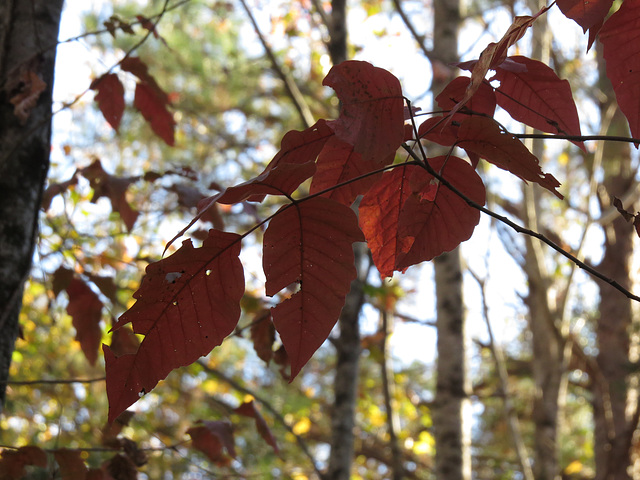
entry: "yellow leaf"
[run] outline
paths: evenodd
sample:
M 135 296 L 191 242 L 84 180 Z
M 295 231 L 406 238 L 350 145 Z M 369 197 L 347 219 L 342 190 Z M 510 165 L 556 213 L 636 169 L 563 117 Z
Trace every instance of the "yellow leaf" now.
M 564 474 L 566 475 L 570 475 L 581 472 L 583 469 L 583 465 L 580 461 L 576 460 L 573 460 L 564 470 Z

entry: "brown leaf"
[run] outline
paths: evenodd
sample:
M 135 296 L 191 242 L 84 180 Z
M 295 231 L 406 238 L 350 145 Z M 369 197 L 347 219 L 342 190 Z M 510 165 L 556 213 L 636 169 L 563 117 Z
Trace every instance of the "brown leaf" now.
M 187 432 L 191 437 L 193 447 L 205 454 L 211 461 L 217 464 L 222 465 L 228 464 L 229 459 L 224 453 L 224 449 L 232 457 L 236 457 L 232 424 L 225 421 L 199 421 L 197 425 L 188 429 Z
M 250 329 L 250 334 L 254 349 L 259 358 L 268 364 L 269 364 L 273 356 L 273 344 L 275 340 L 275 328 L 272 322 L 270 310 L 261 310 L 255 317 Z
M 255 419 L 256 428 L 264 440 L 272 447 L 276 454 L 280 452 L 275 439 L 264 418 L 258 410 L 254 401 L 250 400 L 237 407 L 234 411 L 241 415 Z
M 4 448 L 1 453 L 2 457 L 0 460 L 0 479 L 7 480 L 24 478 L 25 472 L 25 466 L 34 465 L 43 468 L 47 467 L 47 460 L 46 453 L 38 447 L 32 446 L 25 446 L 15 450 Z
M 22 72 L 20 78 L 19 91 L 10 98 L 10 102 L 14 105 L 14 113 L 22 125 L 26 123 L 32 110 L 36 106 L 41 93 L 47 88 L 47 84 L 43 81 L 39 75 L 31 70 Z
M 58 464 L 62 480 L 86 480 L 87 473 L 88 471 L 85 463 L 81 456 L 82 452 L 78 450 L 73 450 L 61 449 L 53 452 L 54 458 Z
M 137 470 L 130 458 L 122 454 L 118 454 L 113 457 L 103 464 L 103 468 L 109 476 L 110 475 L 114 480 L 133 480 L 137 479 Z
M 91 83 L 90 89 L 98 91 L 95 98 L 99 108 L 104 117 L 114 130 L 118 130 L 125 109 L 124 92 L 124 88 L 117 75 L 113 73 L 107 73 L 98 78 Z
M 70 282 L 66 289 L 69 297 L 69 303 L 67 307 L 68 314 L 72 317 L 73 325 L 76 330 L 76 339 L 79 343 L 85 356 L 92 365 L 95 365 L 102 336 L 102 332 L 99 323 L 101 319 L 103 305 L 98 297 L 84 281 L 78 278 L 73 278 Z

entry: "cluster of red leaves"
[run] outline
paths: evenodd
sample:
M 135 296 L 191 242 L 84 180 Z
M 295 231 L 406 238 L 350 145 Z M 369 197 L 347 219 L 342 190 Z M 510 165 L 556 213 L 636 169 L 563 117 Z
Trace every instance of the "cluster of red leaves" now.
M 120 62 L 120 70 L 133 74 L 137 79 L 134 100 L 134 107 L 140 111 L 145 119 L 150 125 L 153 131 L 169 145 L 173 146 L 175 142 L 174 134 L 175 122 L 171 113 L 167 108 L 170 102 L 168 96 L 149 73 L 146 64 L 140 59 L 136 57 L 127 57 Z M 113 73 L 106 73 L 93 81 L 90 88 L 97 91 L 95 98 L 104 117 L 114 130 L 118 130 L 125 109 L 124 88 L 117 74 Z
M 271 342 L 276 330 L 289 357 L 292 380 L 326 339 L 337 320 L 352 281 L 356 278 L 352 243 L 366 240 L 380 274 L 385 277 L 448 251 L 470 237 L 479 220 L 479 211 L 485 201 L 485 186 L 474 168 L 481 158 L 529 182 L 538 183 L 562 200 L 557 179 L 542 171 L 537 158 L 516 138 L 492 118 L 498 104 L 516 120 L 546 132 L 568 136 L 581 148 L 579 120 L 569 85 L 541 62 L 520 56 L 507 57 L 508 50 L 547 8 L 534 16 L 518 17 L 501 40 L 488 46 L 478 60 L 459 65 L 472 72 L 470 77 L 455 78 L 436 99 L 446 115 L 429 118 L 407 135 L 404 101 L 399 81 L 390 73 L 364 62 L 348 61 L 334 67 L 322 83 L 334 88 L 342 104 L 338 120 L 320 120 L 305 131 L 291 131 L 283 137 L 280 151 L 259 176 L 200 202 L 200 212 L 191 225 L 215 204 L 230 205 L 248 201 L 262 201 L 267 194 L 288 201 L 270 217 L 263 238 L 263 267 L 266 277 L 265 292 L 277 302 L 254 337 Z M 173 255 L 148 266 L 140 289 L 134 295 L 136 302 L 114 325 L 115 332 L 130 323 L 135 333 L 145 336 L 136 352 L 118 356 L 111 347 L 104 345 L 110 422 L 173 370 L 207 354 L 234 330 L 239 318 L 244 286 L 243 268 L 238 257 L 244 236 L 212 229 L 200 248 L 187 239 Z M 628 117 L 633 132 L 638 131 L 638 98 L 629 98 L 638 82 L 637 53 L 629 69 L 622 71 L 622 57 L 606 44 L 636 54 L 638 42 L 632 40 L 640 0 L 626 0 L 620 10 L 607 21 L 601 31 L 608 68 L 617 93 L 625 86 L 629 109 Z M 605 1 L 591 2 L 580 11 L 583 2 L 559 1 L 564 12 L 595 36 L 604 18 Z M 214 450 L 234 455 L 221 426 L 204 424 L 192 433 L 195 441 L 217 442 Z M 420 142 L 430 141 L 452 147 L 449 155 L 427 158 Z M 466 151 L 470 161 L 451 155 L 454 146 Z M 397 149 L 408 139 L 406 159 L 397 158 Z M 301 196 L 295 192 L 310 178 L 309 194 Z M 260 344 L 261 357 L 271 360 L 272 351 Z M 360 195 L 359 216 L 351 208 Z M 496 73 L 490 80 L 485 79 L 490 70 Z

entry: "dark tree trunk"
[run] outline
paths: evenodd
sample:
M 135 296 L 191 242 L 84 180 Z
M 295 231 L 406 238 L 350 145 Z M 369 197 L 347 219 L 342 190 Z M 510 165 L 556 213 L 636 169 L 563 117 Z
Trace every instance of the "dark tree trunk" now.
M 49 166 L 52 95 L 56 44 L 63 0 L 0 0 L 0 410 L 4 404 L 8 372 L 18 330 L 18 320 L 21 307 L 24 282 L 29 275 L 36 236 L 40 201 Z M 46 85 L 32 109 L 16 115 L 11 100 L 17 101 L 19 93 L 29 94 L 30 84 L 37 85 L 36 77 Z

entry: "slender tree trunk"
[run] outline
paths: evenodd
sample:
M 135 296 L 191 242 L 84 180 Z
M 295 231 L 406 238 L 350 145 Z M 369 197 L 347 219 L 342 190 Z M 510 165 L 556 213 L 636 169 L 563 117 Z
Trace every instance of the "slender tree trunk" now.
M 465 319 L 462 294 L 462 269 L 459 247 L 453 251 L 442 255 L 434 260 L 437 306 L 437 385 L 433 417 L 436 448 L 436 479 L 441 480 L 467 480 L 471 478 L 470 429 L 465 413 L 469 406 L 470 383 L 467 376 L 465 330 Z M 432 59 L 447 65 L 458 60 L 458 32 L 460 21 L 459 0 L 434 0 L 434 22 Z M 433 78 L 432 90 L 436 96 L 451 78 Z
M 366 247 L 362 245 L 354 245 L 355 260 L 359 275 L 352 285 L 339 319 L 339 337 L 335 343 L 337 358 L 334 383 L 334 401 L 331 419 L 332 432 L 331 449 L 325 480 L 350 480 L 354 455 L 354 437 L 355 415 L 359 362 L 361 347 L 359 316 L 364 299 L 363 283 L 367 279 L 362 277 L 362 261 L 366 256 Z M 328 28 L 330 36 L 328 48 L 332 63 L 335 65 L 347 60 L 346 0 L 333 0 L 331 14 L 328 19 Z
M 528 321 L 532 337 L 532 348 L 533 354 L 532 369 L 536 387 L 533 410 L 534 432 L 534 475 L 537 480 L 553 480 L 559 476 L 558 457 L 558 426 L 560 399 L 562 383 L 565 379 L 563 369 L 563 345 L 558 333 L 558 325 L 560 321 L 548 295 L 548 289 L 551 280 L 545 266 L 541 243 L 527 236 L 525 240 L 526 247 L 524 269 L 529 289 L 525 302 L 529 310 Z M 533 26 L 533 41 L 532 56 L 548 64 L 550 47 L 547 17 L 540 17 Z M 523 188 L 523 217 L 526 227 L 540 232 L 537 220 L 539 190 L 526 184 Z M 528 146 L 537 158 L 544 156 L 544 147 L 541 140 L 532 140 Z M 545 4 L 537 0 L 529 1 L 531 11 L 537 11 Z
M 22 301 L 23 285 L 29 274 L 36 235 L 40 201 L 49 166 L 52 93 L 55 52 L 59 23 L 63 0 L 0 0 L 0 411 L 4 405 L 6 384 L 11 359 L 18 330 L 18 320 Z M 17 102 L 21 93 L 28 96 L 39 83 L 44 89 L 39 95 L 33 95 L 34 106 L 17 115 L 11 100 Z
M 630 329 L 632 322 L 631 300 L 612 291 L 608 285 L 600 284 L 600 305 L 596 328 L 598 348 L 597 363 L 606 385 L 594 384 L 594 405 L 596 480 L 625 480 L 633 478 L 627 470 L 631 463 L 630 441 L 636 426 L 629 423 L 627 377 L 629 373 Z M 630 262 L 633 246 L 633 229 L 622 217 L 618 217 L 605 227 L 604 256 L 598 267 L 603 274 L 614 279 L 627 289 L 631 289 Z M 635 173 L 632 169 L 630 147 L 627 143 L 607 142 L 604 146 L 604 178 L 600 198 L 603 210 L 609 207 L 614 196 L 620 198 L 632 187 Z M 601 105 L 601 118 L 606 119 L 609 107 L 615 99 L 610 83 L 604 73 L 604 60 L 598 55 L 600 71 L 600 87 L 609 99 Z M 629 135 L 626 118 L 616 109 L 606 135 Z

